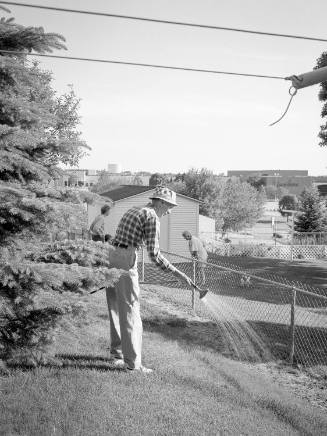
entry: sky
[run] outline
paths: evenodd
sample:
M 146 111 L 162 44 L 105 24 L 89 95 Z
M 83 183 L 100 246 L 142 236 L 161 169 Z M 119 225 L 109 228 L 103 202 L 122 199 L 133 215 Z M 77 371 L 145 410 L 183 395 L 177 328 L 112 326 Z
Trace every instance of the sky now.
M 192 168 L 206 168 L 217 174 L 233 170 L 287 169 L 308 170 L 310 175 L 327 175 L 327 148 L 319 147 L 322 102 L 318 100 L 319 84 L 299 90 L 295 97 L 285 118 L 273 127 L 268 126 L 280 117 L 288 104 L 290 81 L 282 80 L 144 68 L 141 67 L 39 58 L 41 68 L 53 71 L 53 87 L 60 94 L 68 91 L 68 85 L 72 84 L 77 95 L 81 100 L 80 108 L 82 137 L 93 150 L 78 163 L 80 168 L 105 169 L 109 163 L 120 164 L 123 171 L 184 172 Z M 317 58 L 327 49 L 327 43 L 172 25 L 50 11 L 4 5 L 11 9 L 11 14 L 0 13 L 2 17 L 14 16 L 17 23 L 34 26 L 43 26 L 46 32 L 56 32 L 65 36 L 68 50 L 53 53 L 60 55 L 94 58 L 285 77 L 310 71 L 315 66 Z M 308 36 L 327 39 L 326 25 L 327 7 L 326 0 L 191 0 L 64 0 L 24 0 L 17 3 L 25 3 L 202 24 Z

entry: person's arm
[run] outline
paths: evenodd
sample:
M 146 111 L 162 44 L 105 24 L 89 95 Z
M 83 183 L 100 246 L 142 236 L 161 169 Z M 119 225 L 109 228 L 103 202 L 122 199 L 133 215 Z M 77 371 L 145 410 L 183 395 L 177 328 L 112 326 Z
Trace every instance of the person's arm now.
M 195 245 L 194 240 L 192 237 L 189 242 L 189 249 L 192 257 L 195 257 L 193 258 L 198 259 L 198 252 L 196 248 L 196 243 Z
M 145 241 L 147 248 L 148 253 L 150 258 L 157 266 L 166 271 L 171 271 L 176 277 L 185 281 L 189 286 L 193 285 L 192 280 L 185 274 L 172 265 L 165 257 L 161 254 L 159 245 L 160 229 L 160 222 L 156 217 L 152 216 L 147 219 L 144 231 Z
M 101 216 L 99 216 L 95 219 L 90 228 L 91 232 L 102 237 L 104 237 L 105 232 L 104 231 L 104 219 L 101 214 Z
M 160 231 L 160 222 L 155 216 L 151 216 L 147 218 L 144 231 L 145 241 L 148 253 L 151 260 L 154 263 L 159 267 L 164 270 L 169 270 L 173 272 L 175 268 L 165 257 L 161 254 L 159 245 Z

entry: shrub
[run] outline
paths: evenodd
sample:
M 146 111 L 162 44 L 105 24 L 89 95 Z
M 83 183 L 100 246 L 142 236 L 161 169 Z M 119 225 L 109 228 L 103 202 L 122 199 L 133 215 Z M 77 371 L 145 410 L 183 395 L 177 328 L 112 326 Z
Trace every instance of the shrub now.
M 284 237 L 280 234 L 275 232 L 273 234 L 273 238 L 280 239 Z
M 2 305 L 0 315 L 0 357 L 8 363 L 22 363 L 35 366 L 39 363 L 45 363 L 52 358 L 52 346 L 55 340 L 55 334 L 58 323 L 64 315 L 76 316 L 85 315 L 85 307 L 80 300 L 80 296 L 91 289 L 107 286 L 112 286 L 119 276 L 119 271 L 101 267 L 95 270 L 89 267 L 81 267 L 76 264 L 67 265 L 40 263 L 16 263 L 11 262 L 3 265 L 0 269 L 0 284 L 2 300 Z

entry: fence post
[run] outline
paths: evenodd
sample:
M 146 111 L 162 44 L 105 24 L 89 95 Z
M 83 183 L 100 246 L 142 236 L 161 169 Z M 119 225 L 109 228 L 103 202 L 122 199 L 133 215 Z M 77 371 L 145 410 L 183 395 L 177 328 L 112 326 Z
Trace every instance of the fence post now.
M 142 269 L 142 271 L 141 275 L 142 273 L 141 280 L 143 282 L 145 282 L 145 261 L 144 246 L 142 246 L 142 261 L 141 259 L 142 265 L 141 263 Z
M 290 351 L 289 358 L 290 364 L 293 364 L 294 362 L 295 340 L 295 317 L 296 297 L 296 290 L 292 288 L 291 310 L 290 329 Z
M 291 260 L 292 262 L 294 258 L 293 254 L 294 244 L 294 212 L 292 215 L 292 221 L 291 238 Z
M 195 260 L 192 261 L 193 271 L 193 283 L 196 284 L 196 264 Z M 192 309 L 195 310 L 195 289 L 196 288 L 192 287 Z

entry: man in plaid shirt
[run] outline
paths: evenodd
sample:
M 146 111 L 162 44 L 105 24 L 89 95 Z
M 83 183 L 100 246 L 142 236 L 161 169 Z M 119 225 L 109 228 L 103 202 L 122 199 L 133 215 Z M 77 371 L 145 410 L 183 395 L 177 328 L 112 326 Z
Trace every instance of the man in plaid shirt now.
M 109 253 L 110 267 L 125 270 L 127 274 L 122 274 L 114 289 L 108 287 L 106 293 L 109 313 L 111 340 L 111 355 L 114 365 L 118 367 L 122 366 L 128 370 L 149 373 L 153 370 L 143 367 L 141 361 L 142 339 L 142 324 L 139 300 L 140 291 L 137 268 L 137 251 L 145 242 L 150 259 L 162 270 L 173 273 L 176 277 L 185 281 L 188 286 L 192 286 L 193 282 L 188 276 L 173 266 L 160 252 L 159 244 L 160 230 L 160 218 L 170 212 L 173 206 L 177 206 L 176 199 L 176 193 L 165 187 L 157 187 L 154 194 L 149 198 L 153 201 L 145 207 L 133 207 L 124 214 L 119 223 L 113 242 L 113 246 Z

